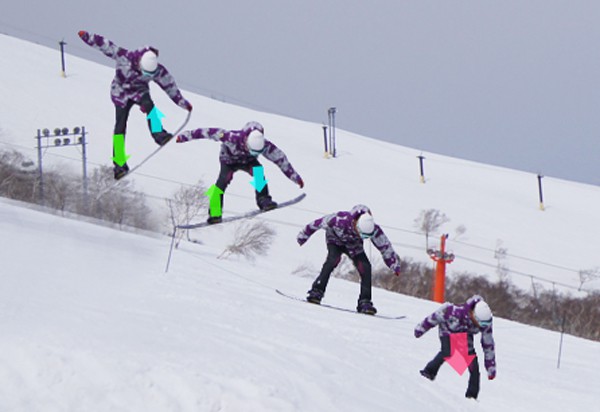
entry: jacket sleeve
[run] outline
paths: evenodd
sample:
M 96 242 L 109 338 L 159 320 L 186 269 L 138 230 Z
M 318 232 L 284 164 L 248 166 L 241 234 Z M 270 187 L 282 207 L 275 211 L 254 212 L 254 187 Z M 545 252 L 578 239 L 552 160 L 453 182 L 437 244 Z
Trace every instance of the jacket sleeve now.
M 185 131 L 178 135 L 176 141 L 180 143 L 198 139 L 208 139 L 218 141 L 225 140 L 229 134 L 225 129 L 217 128 L 197 128 L 199 129 Z
M 127 54 L 128 50 L 120 47 L 115 44 L 111 41 L 98 34 L 89 33 L 89 36 L 87 40 L 82 39 L 85 43 L 94 48 L 101 51 L 103 53 L 108 57 L 115 59 L 119 56 Z
M 153 79 L 165 92 L 171 99 L 174 103 L 183 108 L 189 105 L 189 102 L 182 96 L 181 92 L 177 86 L 174 78 L 168 71 L 164 66 L 160 66 L 160 72 L 158 76 Z
M 481 343 L 484 353 L 484 361 L 485 367 L 490 377 L 496 377 L 495 345 L 493 337 L 492 325 L 490 325 L 482 331 L 481 336 Z
M 300 245 L 304 244 L 318 229 L 329 227 L 330 223 L 334 221 L 336 214 L 331 214 L 315 220 L 305 226 L 303 230 L 297 235 L 297 240 Z
M 444 303 L 441 307 L 426 318 L 420 323 L 415 327 L 414 332 L 415 336 L 419 337 L 425 333 L 432 328 L 436 326 L 445 321 L 445 313 L 448 308 L 451 304 L 449 303 Z
M 282 150 L 278 148 L 275 144 L 269 141 L 265 141 L 265 149 L 263 155 L 269 160 L 276 164 L 280 169 L 289 179 L 298 184 L 301 179 L 300 175 L 294 169 L 291 164 Z
M 376 226 L 375 233 L 371 240 L 376 247 L 380 252 L 386 264 L 390 269 L 396 273 L 400 273 L 400 259 L 394 250 L 389 240 L 383 231 L 379 226 Z

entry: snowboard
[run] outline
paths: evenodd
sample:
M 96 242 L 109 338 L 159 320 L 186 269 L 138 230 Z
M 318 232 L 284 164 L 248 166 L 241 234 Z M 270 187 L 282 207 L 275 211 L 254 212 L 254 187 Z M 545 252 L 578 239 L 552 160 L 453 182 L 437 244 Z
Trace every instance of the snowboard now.
M 177 136 L 183 129 L 187 124 L 191 116 L 191 112 L 188 112 L 186 118 L 179 128 L 174 132 L 172 133 L 172 137 L 168 142 L 157 148 L 152 152 L 138 164 L 130 169 L 126 174 L 117 180 L 117 182 L 126 178 L 136 171 L 142 166 L 151 158 L 154 156 L 168 144 L 172 141 L 177 138 Z
M 395 320 L 404 319 L 407 317 L 402 315 L 398 316 L 383 315 L 378 313 L 374 315 L 364 314 L 352 309 L 336 306 L 323 303 L 316 304 L 309 302 L 304 298 L 288 294 L 278 289 L 274 289 L 278 294 L 287 298 L 301 302 L 307 303 L 312 305 L 334 310 L 352 313 L 360 315 L 368 316 L 382 319 Z
M 168 142 L 163 145 L 158 147 L 145 158 L 138 164 L 130 169 L 127 173 L 104 188 L 97 193 L 95 199 L 98 200 L 103 196 L 119 186 L 120 182 L 125 179 L 137 170 L 173 140 L 174 140 L 187 124 L 191 116 L 191 112 L 188 112 L 185 120 L 177 130 L 173 133 L 173 137 Z
M 191 224 L 180 225 L 176 226 L 179 229 L 192 229 L 221 224 L 247 218 L 249 218 L 265 213 L 298 203 L 299 202 L 306 197 L 306 193 L 303 193 L 295 198 L 278 204 L 276 208 L 265 211 L 258 209 L 248 212 L 243 214 L 225 217 L 218 223 L 210 224 L 207 222 L 203 222 Z

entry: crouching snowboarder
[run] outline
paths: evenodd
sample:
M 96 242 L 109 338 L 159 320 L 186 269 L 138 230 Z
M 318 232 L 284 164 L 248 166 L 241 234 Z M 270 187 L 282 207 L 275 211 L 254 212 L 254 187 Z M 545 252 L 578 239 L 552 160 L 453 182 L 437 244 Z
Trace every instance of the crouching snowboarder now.
M 220 172 L 215 186 L 221 191 L 220 197 L 221 207 L 217 210 L 222 210 L 224 192 L 232 180 L 235 172 L 242 170 L 252 176 L 256 173 L 263 173 L 262 166 L 257 158 L 262 155 L 277 165 L 289 179 L 303 188 L 305 184 L 299 174 L 295 171 L 282 150 L 264 137 L 264 128 L 259 122 L 250 121 L 240 130 L 227 130 L 219 128 L 202 128 L 186 131 L 177 136 L 176 142 L 181 143 L 199 139 L 210 139 L 221 143 L 220 158 Z M 277 205 L 269 194 L 268 184 L 264 184 L 263 188 L 256 187 L 256 202 L 259 208 L 265 211 L 275 209 Z M 211 213 L 207 221 L 211 224 L 220 223 L 223 216 Z
M 114 130 L 113 145 L 120 144 L 117 139 L 123 139 L 122 143 L 124 143 L 129 113 L 134 104 L 139 105 L 142 112 L 148 116 L 148 124 L 152 137 L 158 145 L 165 145 L 173 136 L 163 129 L 161 124 L 151 124 L 159 119 L 157 112 L 154 121 L 151 117 L 155 106 L 150 96 L 149 82 L 154 81 L 163 89 L 175 104 L 191 112 L 193 107 L 182 95 L 175 82 L 173 77 L 164 66 L 158 63 L 158 50 L 150 46 L 131 51 L 120 47 L 100 35 L 79 31 L 79 37 L 88 45 L 99 50 L 116 61 L 116 73 L 111 85 L 111 97 L 116 109 L 116 120 Z M 119 179 L 126 175 L 129 170 L 123 151 L 123 159 L 116 159 L 121 155 L 115 153 L 115 146 L 113 146 L 114 179 Z
M 306 299 L 312 303 L 319 304 L 324 295 L 331 274 L 340 262 L 342 253 L 348 255 L 352 260 L 361 277 L 360 293 L 357 308 L 358 312 L 375 315 L 377 311 L 371 300 L 371 265 L 364 250 L 363 241 L 369 238 L 381 253 L 386 264 L 396 275 L 400 275 L 400 259 L 394 250 L 389 240 L 381 228 L 374 221 L 369 208 L 363 205 L 356 205 L 349 211 L 342 211 L 324 216 L 308 224 L 297 236 L 297 242 L 302 246 L 317 229 L 324 229 L 326 233 L 326 240 L 328 255 L 319 275 L 314 281 Z
M 457 333 L 467 333 L 468 354 L 475 356 L 468 367 L 470 373 L 467 390 L 465 396 L 469 398 L 477 399 L 480 388 L 480 378 L 479 365 L 473 344 L 473 336 L 481 331 L 481 343 L 484 353 L 484 362 L 489 381 L 496 377 L 496 368 L 494 342 L 492 331 L 492 311 L 480 295 L 473 295 L 464 304 L 458 305 L 446 302 L 436 311 L 430 315 L 415 327 L 414 334 L 417 339 L 431 328 L 438 326 L 441 345 L 441 351 L 420 372 L 422 376 L 433 381 L 445 359 L 451 356 L 451 335 Z

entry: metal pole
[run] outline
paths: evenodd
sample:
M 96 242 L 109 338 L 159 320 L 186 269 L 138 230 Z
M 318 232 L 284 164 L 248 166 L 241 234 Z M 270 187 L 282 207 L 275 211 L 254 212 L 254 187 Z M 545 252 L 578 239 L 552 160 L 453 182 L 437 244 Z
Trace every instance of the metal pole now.
M 82 150 L 83 175 L 83 194 L 84 208 L 87 213 L 89 205 L 88 188 L 87 165 L 86 140 L 86 133 L 85 128 L 86 127 L 82 126 L 81 136 Z
M 61 72 L 61 76 L 64 78 L 66 78 L 65 60 L 64 55 L 64 47 L 67 43 L 62 40 L 58 43 L 60 44 L 61 58 L 61 68 L 62 68 Z
M 561 328 L 561 334 L 559 348 L 558 358 L 557 365 L 557 369 L 561 368 L 560 367 L 562 353 L 563 341 L 564 333 L 564 329 L 566 318 L 566 313 L 564 313 L 563 316 Z
M 335 121 L 336 107 L 332 108 L 332 135 L 332 156 L 335 158 L 337 154 L 336 145 L 336 132 Z
M 41 142 L 42 136 L 40 129 L 37 129 L 37 138 L 38 144 L 37 142 L 38 156 L 38 166 L 39 180 L 40 188 L 39 201 L 42 206 L 45 204 L 44 187 L 43 177 L 42 158 L 42 146 Z
M 424 172 L 424 167 L 423 160 L 425 159 L 424 156 L 420 155 L 417 157 L 419 158 L 420 168 L 420 179 L 421 183 L 425 183 Z
M 324 157 L 328 158 L 328 152 L 327 135 L 327 126 L 325 125 L 323 125 L 324 143 Z
M 545 210 L 544 205 L 543 199 L 542 182 L 542 178 L 545 177 L 539 174 L 537 176 L 538 180 L 539 200 L 539 206 L 541 211 Z

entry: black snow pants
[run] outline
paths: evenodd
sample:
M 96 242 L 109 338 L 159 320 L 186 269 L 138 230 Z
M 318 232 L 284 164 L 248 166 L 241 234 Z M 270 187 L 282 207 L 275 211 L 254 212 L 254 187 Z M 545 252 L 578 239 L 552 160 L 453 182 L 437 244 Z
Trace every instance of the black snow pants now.
M 126 106 L 122 107 L 115 105 L 115 118 L 116 118 L 114 130 L 114 134 L 117 135 L 121 134 L 124 136 L 126 135 L 127 125 L 129 114 L 132 108 L 137 103 L 132 100 L 128 100 Z M 143 112 L 147 115 L 153 110 L 155 106 L 149 94 L 147 93 L 143 95 L 139 104 Z M 159 143 L 159 141 L 167 132 L 163 129 L 157 132 L 152 132 L 151 123 L 148 118 L 148 127 L 154 139 Z M 113 147 L 113 156 L 115 155 Z
M 361 279 L 359 301 L 366 300 L 371 301 L 371 282 L 372 280 L 371 265 L 365 253 L 361 253 L 353 258 L 349 255 L 348 250 L 344 247 L 329 243 L 327 244 L 328 254 L 326 260 L 323 265 L 319 275 L 312 284 L 312 288 L 319 290 L 324 293 L 325 291 L 331 274 L 340 262 L 342 254 L 345 254 L 351 258 L 360 275 Z
M 254 173 L 253 168 L 261 166 L 260 162 L 254 157 L 250 163 L 238 164 L 226 164 L 221 162 L 220 172 L 215 185 L 224 192 L 221 196 L 221 209 L 222 211 L 224 193 L 232 180 L 235 172 L 241 170 L 247 173 L 252 177 Z M 256 201 L 259 208 L 271 202 L 272 199 L 269 193 L 268 185 L 265 185 L 263 189 L 259 192 L 255 191 Z
M 426 365 L 425 369 L 431 376 L 435 377 L 444 361 L 444 358 L 449 357 L 451 353 L 450 342 L 450 336 L 440 336 L 441 346 L 441 351 Z M 468 387 L 465 395 L 469 397 L 477 398 L 480 388 L 480 376 L 479 365 L 477 355 L 468 367 L 470 376 L 469 375 Z M 468 345 L 468 351 L 469 355 L 476 355 L 473 344 L 473 335 L 469 334 L 467 335 Z

